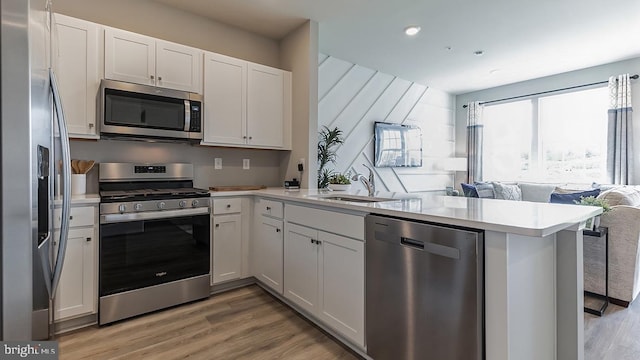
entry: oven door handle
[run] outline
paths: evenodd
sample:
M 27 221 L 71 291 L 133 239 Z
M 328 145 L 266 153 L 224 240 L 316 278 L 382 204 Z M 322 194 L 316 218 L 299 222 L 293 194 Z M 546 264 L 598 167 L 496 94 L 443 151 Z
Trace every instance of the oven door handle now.
M 209 214 L 210 212 L 209 207 L 202 207 L 200 208 L 188 209 L 172 210 L 149 212 L 136 213 L 118 214 L 108 214 L 100 216 L 100 224 L 105 224 L 127 222 L 145 220 L 161 219 L 182 217 Z

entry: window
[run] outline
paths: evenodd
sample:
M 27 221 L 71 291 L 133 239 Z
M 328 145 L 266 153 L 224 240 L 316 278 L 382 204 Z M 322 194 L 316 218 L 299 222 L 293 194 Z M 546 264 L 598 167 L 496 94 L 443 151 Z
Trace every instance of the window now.
M 576 183 L 606 182 L 606 158 L 608 91 L 607 87 L 603 87 L 549 96 L 543 96 L 520 101 L 485 106 L 484 112 L 483 177 L 488 180 L 513 181 L 567 182 Z

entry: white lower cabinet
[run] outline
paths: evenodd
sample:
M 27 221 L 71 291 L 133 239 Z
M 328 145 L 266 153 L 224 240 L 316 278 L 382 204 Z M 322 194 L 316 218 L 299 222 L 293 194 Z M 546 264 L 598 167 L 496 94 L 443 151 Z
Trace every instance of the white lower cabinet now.
M 293 223 L 285 222 L 284 254 L 284 296 L 301 308 L 350 340 L 355 344 L 364 347 L 364 242 Z
M 256 234 L 254 237 L 254 257 L 255 275 L 258 280 L 281 295 L 283 291 L 283 221 L 262 215 L 257 215 Z
M 212 284 L 216 284 L 222 282 L 241 278 L 242 264 L 242 216 L 239 213 L 230 215 L 213 215 L 213 233 L 212 276 Z
M 96 207 L 76 207 L 71 209 L 71 219 L 64 262 L 54 302 L 54 318 L 56 322 L 86 315 L 95 314 L 97 310 L 97 261 L 98 231 L 94 221 L 97 212 Z M 54 233 L 54 248 L 57 252 L 59 234 L 59 228 Z M 60 210 L 57 208 L 55 219 L 59 217 Z M 74 218 L 74 214 L 82 214 L 82 215 Z

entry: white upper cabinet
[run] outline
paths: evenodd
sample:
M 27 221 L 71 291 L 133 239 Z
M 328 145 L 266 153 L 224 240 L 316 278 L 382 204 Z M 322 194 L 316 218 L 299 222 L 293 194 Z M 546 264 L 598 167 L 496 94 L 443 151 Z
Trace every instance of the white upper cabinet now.
M 116 29 L 107 28 L 105 31 L 105 78 L 146 85 L 156 85 L 155 39 L 134 33 Z
M 202 93 L 202 61 L 203 53 L 201 50 L 179 44 L 158 40 L 156 42 L 156 70 L 157 78 L 156 85 L 161 87 L 174 89 L 197 93 Z
M 58 83 L 69 136 L 73 138 L 83 138 L 98 139 L 96 118 L 97 114 L 96 97 L 102 76 L 101 67 L 101 55 L 100 36 L 102 29 L 97 24 L 55 13 L 53 66 L 58 79 Z
M 248 92 L 247 123 L 247 133 L 249 137 L 248 144 L 253 145 L 280 148 L 284 147 L 285 113 L 285 71 L 253 63 L 249 63 L 248 70 Z
M 105 78 L 135 83 L 139 84 L 156 86 L 197 93 L 202 93 L 202 51 L 197 49 L 122 30 L 107 28 L 105 32 Z
M 239 59 L 213 53 L 205 53 L 204 108 L 204 124 L 203 144 L 225 144 L 244 145 L 246 141 L 246 92 L 247 62 Z
M 204 76 L 204 113 L 205 111 L 203 145 L 233 146 L 254 148 L 291 149 L 291 72 L 261 65 L 214 53 L 207 53 L 205 57 Z

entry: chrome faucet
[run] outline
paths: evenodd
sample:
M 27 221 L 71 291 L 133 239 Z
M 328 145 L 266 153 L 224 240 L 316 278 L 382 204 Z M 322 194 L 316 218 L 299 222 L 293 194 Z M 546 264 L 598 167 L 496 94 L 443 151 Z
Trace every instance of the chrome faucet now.
M 362 165 L 369 170 L 369 175 L 368 179 L 363 175 L 362 174 L 358 174 L 356 173 L 352 178 L 353 181 L 362 181 L 363 183 L 366 187 L 368 191 L 368 195 L 372 197 L 375 193 L 375 187 L 374 174 L 372 169 L 363 163 Z

